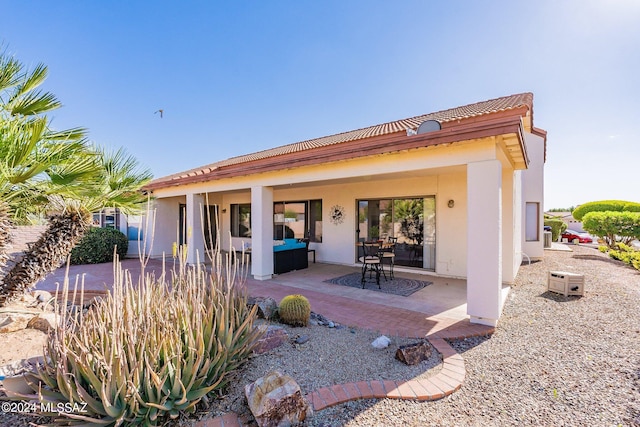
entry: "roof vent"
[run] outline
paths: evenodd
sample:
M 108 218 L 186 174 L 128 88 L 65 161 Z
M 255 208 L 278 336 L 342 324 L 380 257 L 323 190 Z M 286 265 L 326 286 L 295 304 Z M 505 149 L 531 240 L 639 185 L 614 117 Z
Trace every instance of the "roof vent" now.
M 421 134 L 441 130 L 441 125 L 439 124 L 441 123 L 436 120 L 427 120 L 420 124 L 420 125 L 417 130 L 417 134 Z

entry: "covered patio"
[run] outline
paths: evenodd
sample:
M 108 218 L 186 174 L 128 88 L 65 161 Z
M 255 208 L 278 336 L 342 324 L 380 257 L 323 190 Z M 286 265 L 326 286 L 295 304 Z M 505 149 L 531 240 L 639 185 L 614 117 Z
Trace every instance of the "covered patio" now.
M 351 273 L 360 273 L 360 268 L 333 264 L 318 263 L 310 264 L 308 269 L 291 272 L 275 276 L 269 281 L 259 281 L 248 277 L 247 284 L 249 294 L 253 296 L 270 296 L 278 301 L 287 294 L 297 293 L 305 295 L 311 302 L 312 310 L 347 326 L 354 326 L 396 336 L 423 337 L 435 334 L 449 336 L 477 335 L 476 329 L 492 330 L 483 326 L 470 324 L 466 303 L 466 281 L 459 279 L 450 279 L 430 275 L 411 273 L 404 271 L 396 271 L 396 277 L 410 278 L 429 281 L 433 283 L 407 297 L 379 292 L 375 283 L 368 283 L 367 288 L 362 289 L 327 283 L 329 279 Z
M 432 315 L 428 300 L 437 305 L 437 312 L 456 312 L 460 307 L 473 323 L 496 326 L 505 298 L 504 284 L 513 282 L 524 254 L 531 258 L 542 257 L 542 204 L 546 133 L 533 126 L 533 96 L 528 92 L 282 146 L 221 161 L 154 180 L 144 188 L 154 197 L 156 230 L 152 255 L 171 253 L 173 247 L 183 247 L 189 264 L 197 262 L 196 254 L 208 249 L 209 236 L 219 234 L 221 251 L 251 249 L 251 277 L 268 289 L 270 281 L 283 279 L 274 275 L 307 267 L 299 264 L 299 241 L 306 240 L 320 263 L 359 268 L 358 244 L 369 241 L 397 241 L 396 265 L 406 267 L 410 274 L 431 274 L 435 283 L 467 282 L 460 304 L 412 296 L 412 306 Z M 283 246 L 288 259 L 287 268 L 282 268 Z
M 358 267 L 320 263 L 310 263 L 307 269 L 276 275 L 270 281 L 262 281 L 247 277 L 246 282 L 248 295 L 270 297 L 278 301 L 286 295 L 298 293 L 304 295 L 310 300 L 313 311 L 342 324 L 377 331 L 384 334 L 412 337 L 423 337 L 431 335 L 454 337 L 477 335 L 491 332 L 493 328 L 469 323 L 466 304 L 466 281 L 459 279 L 449 279 L 426 274 L 418 274 L 400 270 L 395 272 L 398 277 L 426 280 L 434 283 L 406 297 L 384 293 L 374 290 L 375 284 L 368 284 L 366 289 L 353 288 L 325 282 L 332 278 L 360 271 Z M 69 270 L 70 282 L 75 282 L 76 276 L 84 277 L 85 293 L 88 297 L 108 292 L 113 282 L 113 263 L 71 266 Z M 37 289 L 55 292 L 57 284 L 63 282 L 66 268 L 60 268 L 37 285 Z M 122 264 L 132 275 L 134 282 L 139 277 L 141 269 L 139 259 L 125 259 Z M 145 272 L 152 272 L 158 277 L 162 272 L 162 260 L 150 259 Z M 166 262 L 166 268 L 170 268 L 172 262 Z

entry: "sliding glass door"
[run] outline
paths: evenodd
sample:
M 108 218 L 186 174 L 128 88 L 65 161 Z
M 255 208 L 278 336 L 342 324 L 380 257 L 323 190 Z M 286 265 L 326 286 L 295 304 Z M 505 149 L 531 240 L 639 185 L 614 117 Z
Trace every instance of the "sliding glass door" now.
M 391 239 L 396 241 L 396 253 L 395 264 L 399 265 L 422 268 L 435 271 L 436 226 L 435 209 L 435 198 L 431 196 L 422 198 L 398 198 L 358 200 L 358 227 L 356 232 L 357 242 L 376 240 L 386 241 Z

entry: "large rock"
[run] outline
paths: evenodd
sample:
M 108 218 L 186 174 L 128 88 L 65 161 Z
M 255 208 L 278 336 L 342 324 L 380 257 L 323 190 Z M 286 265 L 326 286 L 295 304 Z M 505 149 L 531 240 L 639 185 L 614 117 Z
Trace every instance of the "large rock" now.
M 277 315 L 278 307 L 278 303 L 273 298 L 269 297 L 249 297 L 246 304 L 250 307 L 257 305 L 259 310 L 257 311 L 258 317 L 263 318 L 268 320 L 273 319 Z
M 308 402 L 303 396 L 299 386 L 290 376 L 284 375 L 278 371 L 273 371 L 253 383 L 245 386 L 245 394 L 251 411 L 254 416 L 259 427 L 284 427 L 299 423 L 312 415 L 313 411 Z
M 14 332 L 22 330 L 26 328 L 29 322 L 34 316 L 34 314 L 24 313 L 18 313 L 15 312 L 11 313 L 0 313 L 0 333 L 7 333 Z
M 400 346 L 396 352 L 395 358 L 399 360 L 408 365 L 414 365 L 418 364 L 423 361 L 428 359 L 431 355 L 431 349 L 429 345 L 425 342 L 419 342 L 421 343 L 407 344 L 409 345 Z
M 265 353 L 279 346 L 288 341 L 288 335 L 283 327 L 272 325 L 267 326 L 265 325 L 256 326 L 264 331 L 263 335 L 256 343 L 253 349 L 254 353 L 259 354 Z

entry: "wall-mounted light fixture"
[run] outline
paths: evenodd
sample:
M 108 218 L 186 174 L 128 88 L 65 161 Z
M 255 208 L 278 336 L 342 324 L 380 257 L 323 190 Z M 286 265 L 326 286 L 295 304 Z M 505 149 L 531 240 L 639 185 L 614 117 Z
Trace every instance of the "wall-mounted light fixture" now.
M 452 199 L 451 198 L 448 202 L 447 206 L 450 208 L 453 208 L 455 204 L 454 200 Z
M 226 207 L 225 209 L 224 207 L 222 210 L 222 213 L 226 213 L 227 211 Z

